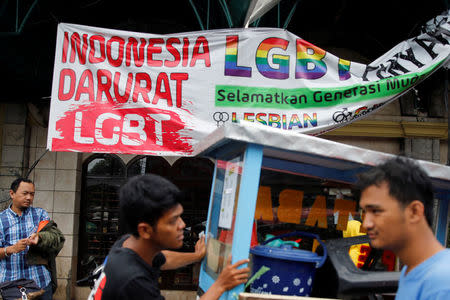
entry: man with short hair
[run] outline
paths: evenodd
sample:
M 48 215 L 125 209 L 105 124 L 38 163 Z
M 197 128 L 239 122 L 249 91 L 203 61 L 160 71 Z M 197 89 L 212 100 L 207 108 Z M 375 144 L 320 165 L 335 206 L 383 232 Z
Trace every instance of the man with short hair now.
M 402 269 L 396 299 L 401 300 L 427 299 L 431 300 L 444 299 L 450 299 L 450 250 L 444 248 L 436 238 L 431 227 L 432 221 L 433 199 L 434 199 L 431 180 L 422 168 L 411 160 L 398 157 L 389 160 L 359 176 L 358 188 L 361 192 L 360 205 L 365 213 L 363 224 L 370 239 L 371 246 L 393 251 L 404 265 Z
M 39 224 L 44 225 L 50 220 L 48 214 L 44 209 L 32 206 L 35 193 L 35 188 L 34 184 L 31 180 L 24 178 L 19 178 L 13 181 L 9 194 L 12 201 L 11 205 L 6 209 L 0 213 L 0 283 L 11 281 L 22 278 L 34 280 L 39 287 L 46 291 L 39 299 L 52 299 L 54 288 L 52 288 L 52 276 L 56 277 L 56 274 L 52 274 L 48 269 L 49 264 L 49 253 L 57 254 L 61 249 L 64 242 L 64 238 L 53 222 L 49 224 L 54 224 L 53 228 L 47 231 L 38 233 Z M 36 260 L 29 257 L 29 252 L 35 252 L 34 258 L 36 258 L 36 253 L 39 252 L 41 260 L 35 263 L 30 262 Z M 42 247 L 43 243 L 47 245 Z
M 182 219 L 183 208 L 180 202 L 180 191 L 173 183 L 157 175 L 147 174 L 131 178 L 120 190 L 120 212 L 130 234 L 119 239 L 115 244 L 108 255 L 106 265 L 103 272 L 97 280 L 95 286 L 88 299 L 102 300 L 137 299 L 165 299 L 161 296 L 158 284 L 160 270 L 175 269 L 201 260 L 206 252 L 203 238 L 197 243 L 195 253 L 185 253 L 166 250 L 180 248 L 183 244 L 183 231 L 185 224 Z M 230 266 L 231 258 L 228 258 L 228 264 L 211 287 L 200 299 L 219 299 L 223 292 L 247 281 L 249 268 L 238 269 L 238 267 L 248 262 L 248 259 L 242 260 Z

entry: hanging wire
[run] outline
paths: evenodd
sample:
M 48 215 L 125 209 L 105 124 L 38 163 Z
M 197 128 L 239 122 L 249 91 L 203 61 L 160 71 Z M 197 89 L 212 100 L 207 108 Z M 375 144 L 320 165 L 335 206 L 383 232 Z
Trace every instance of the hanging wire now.
M 277 28 L 280 28 L 281 11 L 280 2 L 278 2 L 277 7 Z
M 18 32 L 18 23 L 19 15 L 18 17 L 19 5 L 19 0 L 16 0 L 16 16 L 15 31 Z
M 26 174 L 25 178 L 29 178 L 28 177 L 35 167 L 44 156 L 49 150 L 47 148 L 46 151 L 35 161 Z
M 210 0 L 208 0 L 207 3 L 207 20 L 206 29 L 209 30 L 209 25 L 210 9 Z
M 197 20 L 199 23 L 201 30 L 204 30 L 204 26 L 200 16 L 194 3 L 193 4 L 193 0 L 189 0 L 190 3 L 193 9 L 196 16 Z M 209 15 L 209 11 L 208 9 L 208 13 Z
M 27 12 L 20 25 L 20 27 L 18 27 L 18 5 L 19 0 L 17 0 L 17 9 L 16 14 L 17 12 L 16 19 L 16 31 L 17 33 L 21 33 L 27 21 L 31 14 L 31 13 L 38 2 L 38 0 L 35 0 L 30 7 Z
M 229 26 L 229 28 L 232 28 L 233 26 L 232 18 L 227 5 L 225 1 L 226 0 L 219 0 L 220 5 L 221 5 L 223 10 Z
M 283 26 L 283 29 L 286 29 L 290 22 L 294 14 L 298 4 L 300 1 L 301 0 L 297 0 L 292 7 L 290 11 L 288 16 L 287 17 Z

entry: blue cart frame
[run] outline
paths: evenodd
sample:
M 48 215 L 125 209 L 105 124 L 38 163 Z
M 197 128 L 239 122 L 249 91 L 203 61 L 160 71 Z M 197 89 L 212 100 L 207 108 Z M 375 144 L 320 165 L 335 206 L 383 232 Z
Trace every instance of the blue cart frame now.
M 393 156 L 389 154 L 369 150 L 325 140 L 320 138 L 263 126 L 255 125 L 247 122 L 243 124 L 227 124 L 223 127 L 219 128 L 198 145 L 196 155 L 216 159 L 216 163 L 213 180 L 206 228 L 209 229 L 211 224 L 217 227 L 220 210 L 213 198 L 222 197 L 214 188 L 224 188 L 216 181 L 218 174 L 218 161 L 227 161 L 238 156 L 242 158 L 239 189 L 237 197 L 237 207 L 235 211 L 235 221 L 231 249 L 232 263 L 249 257 L 249 253 L 253 222 L 259 186 L 260 174 L 262 168 L 278 171 L 352 184 L 356 181 L 356 175 Z M 427 172 L 432 179 L 438 203 L 436 234 L 438 240 L 445 245 L 446 241 L 449 215 L 450 189 L 450 167 L 423 161 L 417 161 Z M 204 259 L 200 272 L 199 295 L 213 284 L 215 277 L 211 272 L 207 272 Z M 240 285 L 223 294 L 220 299 L 238 299 L 238 295 L 244 291 L 244 285 Z

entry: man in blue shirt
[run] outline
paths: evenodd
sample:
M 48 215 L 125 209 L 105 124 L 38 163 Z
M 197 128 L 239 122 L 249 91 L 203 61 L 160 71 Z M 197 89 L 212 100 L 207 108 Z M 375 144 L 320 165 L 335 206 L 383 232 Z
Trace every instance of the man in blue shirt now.
M 39 241 L 38 226 L 41 221 L 49 220 L 48 214 L 44 209 L 32 207 L 35 191 L 34 184 L 30 179 L 18 178 L 11 185 L 10 195 L 12 203 L 8 208 L 0 213 L 0 283 L 23 278 L 34 280 L 39 287 L 45 290 L 45 294 L 40 299 L 52 299 L 51 275 L 45 265 L 28 265 L 26 259 L 26 255 L 30 246 L 37 245 Z
M 423 169 L 412 161 L 404 158 L 397 157 L 389 160 L 365 173 L 360 175 L 358 185 L 361 192 L 360 205 L 365 213 L 363 224 L 370 239 L 371 246 L 393 251 L 404 265 L 399 282 L 399 286 L 396 296 L 396 300 L 431 300 L 450 299 L 450 249 L 445 249 L 436 238 L 431 227 L 433 215 L 433 193 L 431 181 Z

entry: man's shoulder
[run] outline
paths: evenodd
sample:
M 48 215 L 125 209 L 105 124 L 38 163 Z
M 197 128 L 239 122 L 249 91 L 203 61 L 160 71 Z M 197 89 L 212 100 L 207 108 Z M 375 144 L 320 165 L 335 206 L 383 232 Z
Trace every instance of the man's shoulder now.
M 450 260 L 450 249 L 445 249 L 434 255 L 436 256 L 432 257 L 433 269 L 437 268 L 446 271 L 450 272 L 450 266 L 449 268 Z
M 164 300 L 164 297 L 162 297 L 158 286 L 158 282 L 150 279 L 143 275 L 134 274 L 133 276 L 125 277 L 119 275 L 120 279 L 114 276 L 108 276 L 105 271 L 103 284 L 103 288 L 100 292 L 98 287 L 90 294 L 96 296 L 101 295 L 101 299 L 145 299 Z M 90 299 L 99 299 L 97 298 L 87 298 Z
M 153 267 L 148 264 L 136 253 L 130 249 L 121 247 L 114 247 L 108 255 L 107 262 L 105 267 L 105 271 L 107 275 L 116 277 L 129 278 L 136 278 L 142 276 L 153 280 L 159 276 L 159 267 Z
M 0 224 L 3 224 L 3 222 L 7 221 L 7 220 L 13 216 L 11 215 L 13 214 L 9 213 L 10 208 L 9 207 L 0 212 Z
M 44 208 L 31 206 L 30 208 L 29 206 L 29 211 L 33 216 L 36 215 L 45 219 L 49 219 L 48 213 Z
M 48 213 L 44 208 L 31 206 L 29 207 L 30 209 L 30 211 L 34 211 L 40 213 L 46 213 L 46 214 Z
M 117 247 L 112 249 L 108 256 L 107 263 L 104 270 L 107 279 L 105 289 L 108 294 L 112 289 L 117 290 L 120 285 L 120 290 L 126 294 L 132 293 L 132 291 L 140 292 L 146 295 L 159 296 L 159 291 L 156 273 L 139 258 L 137 254 L 133 253 L 130 249 Z
M 443 272 L 450 275 L 450 249 L 446 249 L 439 253 L 437 254 L 439 255 L 434 265 L 434 270 L 438 270 L 442 273 Z M 448 280 L 450 281 L 450 276 L 448 276 Z
M 136 267 L 137 263 L 136 259 L 133 254 L 128 249 L 118 246 L 114 246 L 111 250 L 108 255 L 107 262 L 105 267 L 105 271 L 113 270 L 119 268 L 124 268 L 119 274 L 123 274 L 126 272 L 130 272 L 130 269 L 138 268 Z M 127 268 L 122 267 L 126 264 Z M 131 272 L 132 273 L 135 271 Z
M 436 263 L 436 267 L 429 271 L 427 275 L 424 279 L 423 285 L 421 285 L 421 293 L 424 298 L 422 299 L 449 299 L 450 295 L 450 261 L 447 260 L 447 262 L 440 265 Z M 444 294 L 447 297 L 442 298 Z
M 424 279 L 427 283 L 437 287 L 442 286 L 450 287 L 450 249 L 446 249 L 439 253 L 437 257 L 429 267 L 426 276 L 424 276 Z

